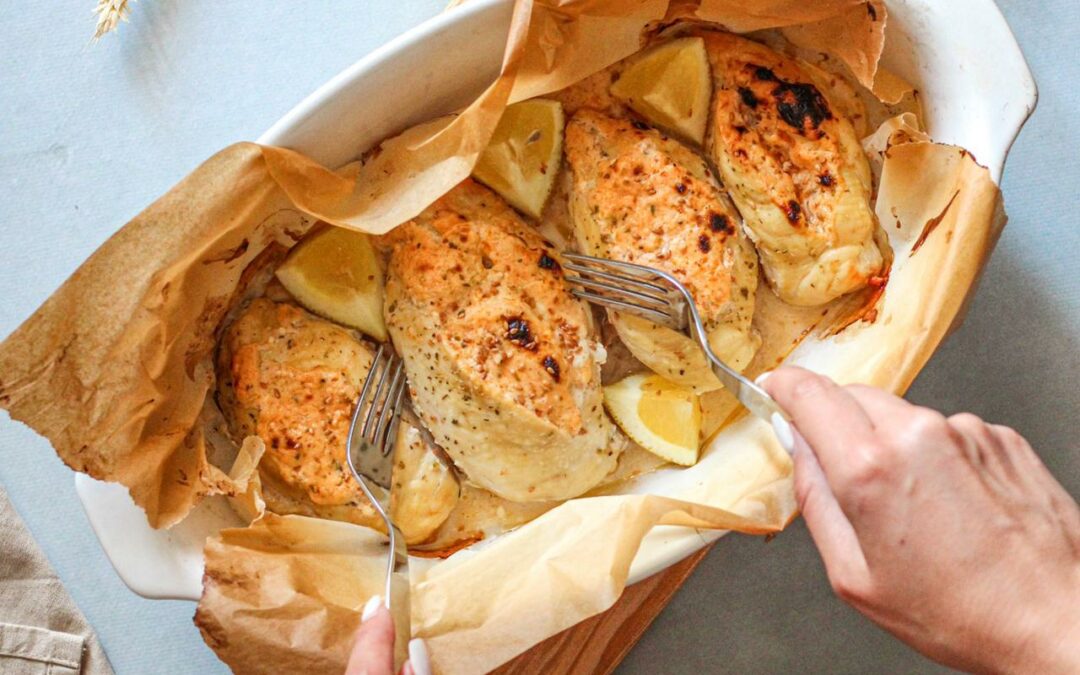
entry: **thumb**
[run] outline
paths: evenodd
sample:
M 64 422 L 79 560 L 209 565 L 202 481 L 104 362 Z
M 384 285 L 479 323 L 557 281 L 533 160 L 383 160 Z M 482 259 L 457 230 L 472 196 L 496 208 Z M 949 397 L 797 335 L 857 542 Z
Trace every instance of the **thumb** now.
M 365 606 L 361 625 L 356 634 L 354 644 L 346 668 L 346 675 L 393 675 L 394 625 L 392 616 L 382 600 L 381 596 L 373 596 Z
M 821 556 L 831 583 L 834 589 L 848 588 L 869 578 L 865 558 L 854 529 L 839 505 L 830 487 L 814 452 L 797 430 L 793 430 L 794 444 L 795 490 L 799 506 L 815 545 Z

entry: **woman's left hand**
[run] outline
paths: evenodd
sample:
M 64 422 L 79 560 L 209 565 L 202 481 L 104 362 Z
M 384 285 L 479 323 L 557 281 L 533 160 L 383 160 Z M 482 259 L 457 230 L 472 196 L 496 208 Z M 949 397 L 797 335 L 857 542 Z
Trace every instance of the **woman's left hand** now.
M 393 675 L 393 658 L 395 631 L 393 619 L 381 596 L 372 596 L 365 605 L 362 616 L 362 623 L 356 634 L 355 640 L 346 669 L 346 675 Z M 400 671 L 401 675 L 431 675 L 431 669 L 425 645 L 421 639 L 417 638 L 409 642 L 409 658 Z

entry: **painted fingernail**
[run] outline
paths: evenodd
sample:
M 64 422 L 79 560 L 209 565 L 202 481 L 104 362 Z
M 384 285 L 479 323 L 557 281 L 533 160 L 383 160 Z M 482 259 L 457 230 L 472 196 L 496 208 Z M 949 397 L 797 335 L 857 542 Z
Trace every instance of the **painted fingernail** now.
M 361 618 L 363 623 L 365 622 L 374 616 L 380 605 L 384 603 L 381 595 L 376 594 L 367 601 L 363 609 Z
M 431 675 L 432 673 L 428 652 L 424 641 L 420 638 L 415 638 L 409 641 L 408 647 L 409 661 L 415 674 L 418 675 Z
M 772 375 L 773 371 L 767 371 L 760 374 L 755 380 L 755 384 L 759 386 L 759 387 L 763 387 L 767 379 Z
M 794 450 L 794 437 L 791 425 L 778 413 L 773 413 L 771 417 L 771 421 L 774 432 L 781 446 L 791 455 Z
M 803 452 L 808 452 L 809 448 L 805 440 L 799 432 L 798 430 L 792 427 L 793 436 L 794 440 L 792 454 L 793 458 Z

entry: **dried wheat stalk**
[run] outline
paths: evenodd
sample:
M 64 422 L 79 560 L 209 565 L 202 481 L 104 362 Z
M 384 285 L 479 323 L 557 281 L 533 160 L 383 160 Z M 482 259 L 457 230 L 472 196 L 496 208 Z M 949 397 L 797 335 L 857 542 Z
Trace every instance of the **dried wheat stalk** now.
M 97 16 L 97 23 L 93 39 L 97 39 L 114 30 L 121 21 L 126 22 L 130 11 L 129 0 L 99 0 L 94 12 Z

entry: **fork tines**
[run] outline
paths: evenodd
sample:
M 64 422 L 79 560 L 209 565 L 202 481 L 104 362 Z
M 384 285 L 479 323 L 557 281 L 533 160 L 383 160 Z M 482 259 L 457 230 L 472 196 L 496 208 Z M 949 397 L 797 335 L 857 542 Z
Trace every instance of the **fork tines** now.
M 389 540 L 385 581 L 383 593 L 386 604 L 399 618 L 405 617 L 407 629 L 409 613 L 408 586 L 408 554 L 404 537 L 390 516 L 390 503 L 396 433 L 404 401 L 406 380 L 403 361 L 395 354 L 390 346 L 383 344 L 377 350 L 361 390 L 351 419 L 346 446 L 346 456 L 350 470 L 373 507 L 385 523 Z M 382 490 L 373 489 L 372 484 L 380 486 Z
M 388 455 L 392 448 L 400 415 L 401 402 L 406 380 L 404 372 L 403 361 L 387 346 L 381 345 L 377 351 L 357 403 L 358 408 L 366 408 L 367 412 L 360 433 L 367 441 L 380 450 L 381 454 Z
M 656 270 L 636 264 L 587 256 L 580 254 L 567 252 L 562 254 L 564 268 L 577 274 L 564 276 L 565 281 L 570 284 L 572 294 L 581 299 L 619 311 L 631 313 L 656 323 L 676 328 L 681 326 L 682 303 L 679 293 L 665 276 Z

